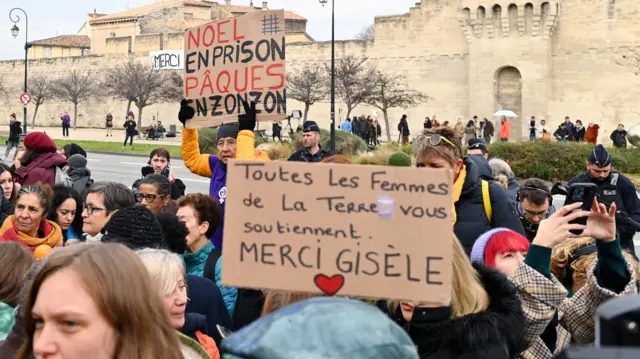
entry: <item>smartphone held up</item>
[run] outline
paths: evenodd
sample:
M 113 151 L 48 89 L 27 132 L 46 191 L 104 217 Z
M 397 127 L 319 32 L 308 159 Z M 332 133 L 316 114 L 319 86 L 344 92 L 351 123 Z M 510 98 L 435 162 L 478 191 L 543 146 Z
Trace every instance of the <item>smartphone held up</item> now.
M 576 203 L 582 203 L 581 207 L 580 207 L 574 211 L 591 211 L 594 200 L 598 194 L 598 185 L 591 183 L 575 183 L 570 186 L 565 201 L 564 206 Z M 586 226 L 587 222 L 587 217 L 581 217 L 571 221 L 570 224 L 580 224 Z M 571 233 L 577 236 L 581 235 L 583 231 L 577 230 L 571 230 Z

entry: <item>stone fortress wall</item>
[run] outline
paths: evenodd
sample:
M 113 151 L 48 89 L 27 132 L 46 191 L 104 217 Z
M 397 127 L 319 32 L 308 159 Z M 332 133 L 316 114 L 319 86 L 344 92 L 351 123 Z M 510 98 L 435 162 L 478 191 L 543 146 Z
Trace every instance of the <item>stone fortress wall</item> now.
M 367 57 L 381 69 L 406 75 L 410 85 L 426 93 L 430 98 L 428 102 L 415 108 L 390 110 L 392 138 L 397 138 L 396 124 L 403 112 L 408 115 L 413 134 L 420 130 L 425 116 L 437 115 L 440 122 L 447 120 L 453 124 L 459 116 L 466 120 L 474 115 L 490 118 L 494 111 L 501 108 L 513 110 L 521 116 L 513 124 L 511 138 L 526 137 L 529 116 L 547 119 L 552 132 L 565 116 L 601 125 L 600 140 L 609 143 L 608 136 L 618 123 L 623 123 L 628 127 L 639 122 L 640 105 L 636 99 L 639 94 L 640 84 L 633 70 L 617 64 L 623 55 L 640 48 L 640 23 L 634 19 L 640 10 L 640 2 L 633 0 L 555 0 L 545 1 L 421 0 L 404 15 L 382 16 L 375 18 L 375 41 L 337 41 L 336 57 L 352 54 Z M 105 55 L 30 61 L 30 74 L 45 73 L 55 77 L 71 69 L 87 71 L 99 76 L 127 56 L 136 56 L 147 62 L 148 52 L 129 54 L 125 50 Z M 287 69 L 291 71 L 308 64 L 320 65 L 330 59 L 331 42 L 287 44 Z M 126 103 L 105 99 L 93 100 L 79 106 L 78 123 L 84 126 L 102 126 L 105 114 L 111 110 L 117 121 L 124 118 Z M 149 125 L 153 114 L 166 124 L 176 124 L 177 104 L 160 104 L 145 108 L 142 125 Z M 0 61 L 0 75 L 15 89 L 21 88 L 23 61 Z M 73 109 L 71 104 L 47 103 L 39 109 L 37 124 L 59 124 L 59 112 Z M 325 128 L 329 126 L 329 103 L 320 103 L 311 107 L 309 117 Z M 0 118 L 8 118 L 8 113 L 22 113 L 18 91 L 0 107 Z M 182 42 L 173 33 L 170 41 L 159 41 L 151 36 L 143 45 L 144 51 L 155 50 L 158 44 L 174 45 Z M 337 102 L 336 111 L 337 124 L 346 114 L 346 106 Z M 371 114 L 374 108 L 363 106 L 357 108 L 351 115 Z M 304 107 L 295 101 L 288 100 L 288 112 Z

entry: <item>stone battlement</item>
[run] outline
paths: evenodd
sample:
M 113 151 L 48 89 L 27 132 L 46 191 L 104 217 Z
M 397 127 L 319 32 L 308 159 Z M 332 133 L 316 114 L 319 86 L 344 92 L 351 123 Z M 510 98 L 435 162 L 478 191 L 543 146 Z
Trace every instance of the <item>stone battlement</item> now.
M 558 14 L 558 3 L 554 1 L 540 1 L 512 2 L 492 3 L 491 7 L 486 7 L 477 0 L 469 0 L 462 3 L 463 8 L 459 12 L 458 21 L 464 32 L 467 40 L 471 42 L 478 38 L 489 38 L 522 37 L 526 36 L 535 37 L 539 36 L 548 41 L 554 31 Z

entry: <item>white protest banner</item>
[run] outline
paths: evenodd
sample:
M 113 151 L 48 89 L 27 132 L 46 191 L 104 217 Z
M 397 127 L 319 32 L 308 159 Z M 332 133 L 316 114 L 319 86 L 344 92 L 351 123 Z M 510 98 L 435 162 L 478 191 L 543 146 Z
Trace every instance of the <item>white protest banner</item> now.
M 357 297 L 393 299 L 449 305 L 451 296 L 453 223 L 452 210 L 452 173 L 448 170 L 318 163 L 237 161 L 232 159 L 228 165 L 223 254 L 222 282 L 228 286 L 343 295 Z
M 151 67 L 155 70 L 169 70 L 184 69 L 184 51 L 180 50 L 164 50 L 160 51 L 153 51 L 149 52 L 149 56 Z

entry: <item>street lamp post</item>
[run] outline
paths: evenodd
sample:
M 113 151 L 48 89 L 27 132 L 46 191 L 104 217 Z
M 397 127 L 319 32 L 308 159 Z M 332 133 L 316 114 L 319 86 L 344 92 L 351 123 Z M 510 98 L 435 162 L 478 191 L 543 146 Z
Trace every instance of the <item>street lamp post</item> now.
M 20 11 L 24 14 L 25 20 L 25 43 L 24 47 L 25 51 L 24 74 L 24 93 L 28 93 L 28 50 L 32 45 L 28 41 L 28 17 L 26 13 L 23 9 L 19 8 L 15 8 L 10 11 L 9 16 L 10 20 L 15 24 L 11 29 L 11 33 L 14 38 L 18 37 L 19 31 L 17 24 L 20 20 L 20 16 L 17 14 L 13 14 L 16 10 Z M 24 108 L 24 117 L 23 130 L 25 136 L 27 133 L 27 106 L 25 103 Z
M 332 4 L 332 28 L 331 51 L 331 113 L 330 136 L 330 149 L 332 153 L 335 153 L 335 10 L 335 0 L 331 0 Z M 323 7 L 329 0 L 319 0 Z

